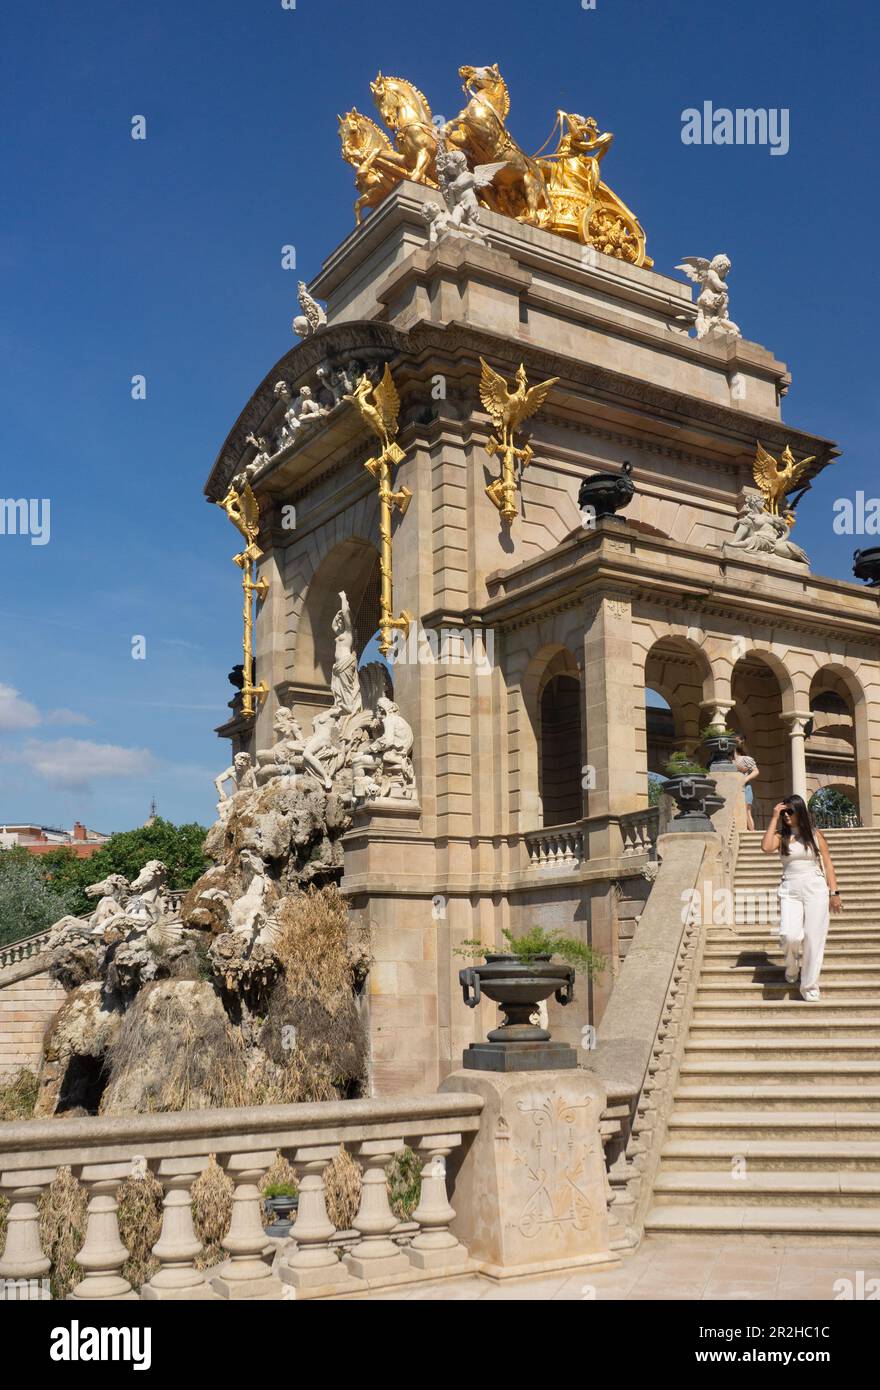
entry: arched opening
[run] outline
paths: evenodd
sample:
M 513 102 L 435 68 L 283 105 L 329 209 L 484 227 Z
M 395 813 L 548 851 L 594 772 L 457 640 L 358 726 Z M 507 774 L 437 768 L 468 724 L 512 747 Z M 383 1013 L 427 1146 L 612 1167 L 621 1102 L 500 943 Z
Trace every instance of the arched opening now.
M 852 673 L 833 665 L 818 669 L 813 677 L 810 689 L 810 723 L 806 740 L 807 786 L 811 807 L 815 803 L 818 811 L 831 818 L 827 823 L 831 825 L 836 817 L 841 823 L 857 823 L 848 818 L 858 816 L 860 804 L 858 741 L 864 698 L 860 685 Z
M 338 544 L 325 556 L 310 579 L 296 625 L 292 677 L 287 685 L 286 702 L 292 704 L 298 719 L 308 721 L 330 702 L 330 680 L 334 656 L 333 616 L 339 610 L 339 591 L 345 591 L 351 609 L 355 638 L 355 647 L 360 659 L 376 660 L 373 638 L 379 624 L 379 555 L 373 544 L 359 537 Z
M 750 651 L 736 662 L 731 675 L 731 691 L 734 707 L 728 722 L 733 729 L 745 738 L 747 751 L 757 762 L 759 777 L 752 783 L 754 798 L 753 811 L 756 827 L 765 826 L 773 805 L 792 791 L 791 746 L 789 725 L 783 717 L 783 709 L 793 709 L 793 696 L 791 684 L 783 668 L 758 651 Z
M 809 797 L 809 809 L 818 828 L 849 828 L 861 825 L 857 803 L 853 799 L 853 789 L 851 785 L 837 786 L 828 784 L 821 787 Z
M 671 636 L 659 639 L 648 651 L 645 663 L 645 762 L 648 805 L 655 805 L 659 802 L 666 764 L 674 751 L 682 751 L 694 756 L 699 745 L 702 708 L 712 697 L 712 673 L 707 657 L 701 648 L 687 638 Z
M 648 803 L 651 807 L 658 804 L 662 793 L 662 785 L 665 778 L 665 766 L 676 747 L 675 718 L 669 703 L 659 691 L 645 687 L 645 719 L 647 755 Z
M 544 685 L 540 697 L 540 740 L 539 791 L 542 809 L 542 824 L 549 827 L 578 821 L 582 817 L 581 704 L 580 681 L 576 673 L 560 672 L 551 676 Z

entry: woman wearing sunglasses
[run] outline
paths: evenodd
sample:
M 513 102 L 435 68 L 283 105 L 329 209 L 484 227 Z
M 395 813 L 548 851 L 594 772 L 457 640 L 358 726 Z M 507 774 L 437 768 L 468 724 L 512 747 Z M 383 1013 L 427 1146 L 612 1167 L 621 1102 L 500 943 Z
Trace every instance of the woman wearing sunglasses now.
M 800 982 L 800 996 L 809 1003 L 820 999 L 818 984 L 829 924 L 829 911 L 837 913 L 843 911 L 834 868 L 825 837 L 813 824 L 806 804 L 801 796 L 794 794 L 775 805 L 769 827 L 763 836 L 762 849 L 766 854 L 779 853 L 783 866 L 783 876 L 779 891 L 781 906 L 779 933 L 785 956 L 785 978 L 791 984 Z

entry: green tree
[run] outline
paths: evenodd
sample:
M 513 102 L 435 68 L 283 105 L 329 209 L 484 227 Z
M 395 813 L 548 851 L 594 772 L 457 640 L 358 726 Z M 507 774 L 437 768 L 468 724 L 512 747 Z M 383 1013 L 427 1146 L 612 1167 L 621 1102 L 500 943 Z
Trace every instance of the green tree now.
M 198 879 L 208 865 L 202 848 L 207 829 L 195 822 L 179 826 L 157 817 L 151 824 L 111 835 L 106 844 L 89 859 L 78 859 L 66 848 L 43 856 L 53 889 L 73 893 L 77 916 L 93 910 L 95 904 L 85 896 L 84 888 L 116 872 L 133 880 L 148 861 L 158 859 L 165 863 L 169 872 L 168 885 L 173 889 L 187 889 Z
M 68 886 L 61 888 L 50 882 L 38 856 L 31 855 L 21 846 L 0 850 L 0 945 L 7 945 L 43 930 L 73 910 L 77 894 Z

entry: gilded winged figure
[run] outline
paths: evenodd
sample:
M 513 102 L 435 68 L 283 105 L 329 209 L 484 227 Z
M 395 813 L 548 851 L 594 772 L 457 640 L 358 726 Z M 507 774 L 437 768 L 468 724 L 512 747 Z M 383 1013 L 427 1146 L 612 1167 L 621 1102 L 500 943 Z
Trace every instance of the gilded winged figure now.
M 765 510 L 772 515 L 783 515 L 790 528 L 794 522 L 794 512 L 790 509 L 781 512 L 780 505 L 795 488 L 809 465 L 816 457 L 811 455 L 796 462 L 790 447 L 786 445 L 778 461 L 757 441 L 753 471 L 756 484 L 764 498 Z
M 502 451 L 512 446 L 514 434 L 521 422 L 536 412 L 544 402 L 551 388 L 560 378 L 553 377 L 533 387 L 529 387 L 524 365 L 520 364 L 515 376 L 516 386 L 512 392 L 504 378 L 498 373 L 481 357 L 481 369 L 480 396 L 483 406 L 500 435 Z
M 366 423 L 382 442 L 384 450 L 388 450 L 397 433 L 400 398 L 386 362 L 382 380 L 374 387 L 366 375 L 360 377 L 352 394 L 346 393 L 343 398 L 356 406 Z

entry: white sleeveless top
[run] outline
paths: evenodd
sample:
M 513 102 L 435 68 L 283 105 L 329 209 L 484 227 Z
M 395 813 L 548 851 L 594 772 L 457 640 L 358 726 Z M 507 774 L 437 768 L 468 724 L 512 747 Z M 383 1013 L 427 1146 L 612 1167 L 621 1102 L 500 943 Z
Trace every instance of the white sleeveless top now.
M 792 836 L 789 842 L 789 855 L 781 856 L 783 864 L 783 878 L 787 879 L 800 878 L 811 875 L 822 874 L 821 863 L 819 859 L 809 847 L 800 839 Z

